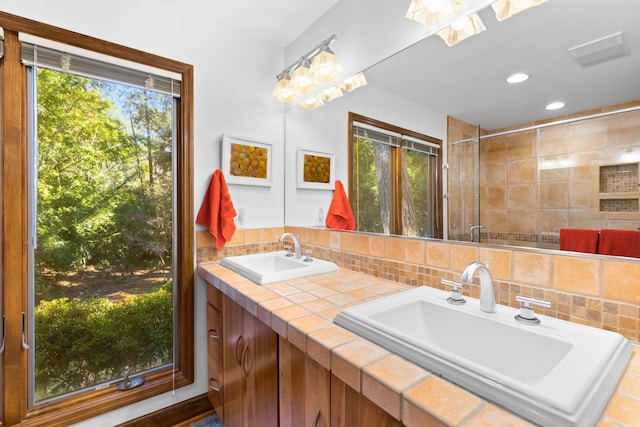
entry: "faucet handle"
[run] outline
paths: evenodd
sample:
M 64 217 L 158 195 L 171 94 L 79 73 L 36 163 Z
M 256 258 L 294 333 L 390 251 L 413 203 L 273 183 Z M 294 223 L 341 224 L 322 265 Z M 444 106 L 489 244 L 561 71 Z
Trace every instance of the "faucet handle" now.
M 284 245 L 284 248 L 286 252 L 285 255 L 287 257 L 291 257 L 295 254 L 293 254 L 291 249 L 291 245 Z
M 314 260 L 312 259 L 311 256 L 312 251 L 310 249 L 306 249 L 303 261 L 306 262 L 310 262 Z
M 534 325 L 540 323 L 540 319 L 535 316 L 534 306 L 538 306 L 546 308 L 551 308 L 551 303 L 547 301 L 526 297 L 518 295 L 515 300 L 522 303 L 520 310 L 520 314 L 516 315 L 515 318 L 522 323 Z
M 448 285 L 453 287 L 451 294 L 447 299 L 450 304 L 459 305 L 465 304 L 466 300 L 462 296 L 460 291 L 464 284 L 444 279 L 441 279 L 441 284 Z

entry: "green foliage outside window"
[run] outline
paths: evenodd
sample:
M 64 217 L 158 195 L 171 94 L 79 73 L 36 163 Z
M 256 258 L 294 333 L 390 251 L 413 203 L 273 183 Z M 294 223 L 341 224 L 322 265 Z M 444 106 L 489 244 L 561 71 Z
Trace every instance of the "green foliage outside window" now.
M 421 151 L 407 150 L 359 137 L 354 137 L 352 147 L 353 162 L 352 167 L 353 193 L 351 201 L 358 231 L 389 234 L 395 232 L 394 222 L 399 220 L 393 217 L 395 205 L 401 200 L 402 219 L 401 217 L 402 234 L 407 236 L 434 237 L 434 230 L 437 219 L 435 201 L 436 187 L 435 172 L 437 168 L 435 157 Z M 393 174 L 398 174 L 400 178 L 401 195 L 394 194 L 392 185 L 393 181 Z M 397 171 L 393 166 L 393 151 L 397 156 L 401 156 L 401 170 Z
M 375 145 L 379 145 L 367 139 L 355 137 L 353 141 L 353 181 L 354 191 L 351 203 L 355 217 L 357 230 L 378 233 L 389 233 L 389 223 L 384 221 L 383 212 L 388 208 L 388 204 L 381 209 L 381 199 L 379 196 L 379 178 L 387 185 L 391 185 L 389 177 L 379 177 L 382 172 L 379 168 L 376 168 Z
M 35 379 L 36 401 L 120 378 L 126 365 L 132 373 L 169 363 L 173 360 L 173 302 L 171 280 L 173 225 L 173 168 L 172 164 L 173 100 L 170 96 L 40 68 L 37 73 L 37 246 L 34 253 L 35 299 Z M 155 280 L 147 280 L 155 273 Z
M 86 300 L 62 298 L 41 302 L 34 312 L 37 326 L 35 338 L 36 348 L 36 400 L 60 395 L 70 391 L 91 387 L 122 376 L 125 366 L 129 366 L 133 373 L 157 366 L 159 361 L 172 360 L 172 346 L 166 344 L 172 342 L 173 326 L 172 318 L 173 302 L 171 282 L 156 291 L 141 295 L 124 296 L 115 302 L 103 297 Z

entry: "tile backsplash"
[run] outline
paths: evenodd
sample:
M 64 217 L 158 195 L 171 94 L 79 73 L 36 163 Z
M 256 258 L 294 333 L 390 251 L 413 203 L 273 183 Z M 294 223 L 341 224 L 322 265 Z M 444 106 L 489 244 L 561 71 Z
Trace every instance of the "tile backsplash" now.
M 568 254 L 516 248 L 483 247 L 462 242 L 417 239 L 302 227 L 277 227 L 273 228 L 237 230 L 232 241 L 220 251 L 215 250 L 215 239 L 206 231 L 197 231 L 197 263 L 218 261 L 227 256 L 278 250 L 282 250 L 282 244 L 276 240 L 286 230 L 298 236 L 304 249 L 311 249 L 313 257 L 336 262 L 340 267 L 415 286 L 425 285 L 442 289 L 440 282 L 442 278 L 458 281 L 465 266 L 474 261 L 489 262 L 495 286 L 497 303 L 518 307 L 515 296 L 522 295 L 550 301 L 552 308 L 541 310 L 545 315 L 618 332 L 636 343 L 640 337 L 640 263 L 636 260 L 604 257 L 586 254 Z M 479 287 L 477 282 L 465 287 L 463 293 L 473 297 L 479 297 Z

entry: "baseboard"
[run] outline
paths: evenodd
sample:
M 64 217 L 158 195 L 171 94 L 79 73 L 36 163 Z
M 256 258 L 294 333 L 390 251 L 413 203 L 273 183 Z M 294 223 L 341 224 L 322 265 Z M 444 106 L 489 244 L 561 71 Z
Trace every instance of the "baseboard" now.
M 129 421 L 121 424 L 117 427 L 186 427 L 191 423 L 210 415 L 215 412 L 206 394 L 203 394 L 157 411 Z

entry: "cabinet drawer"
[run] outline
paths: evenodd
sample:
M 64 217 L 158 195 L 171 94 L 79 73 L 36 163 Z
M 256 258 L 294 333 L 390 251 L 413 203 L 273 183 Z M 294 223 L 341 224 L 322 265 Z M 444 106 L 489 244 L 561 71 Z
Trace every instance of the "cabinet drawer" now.
M 222 416 L 224 400 L 223 371 L 223 322 L 221 312 L 215 309 L 211 304 L 207 304 L 207 342 L 208 364 L 208 396 L 211 403 L 217 412 Z
M 207 302 L 220 312 L 222 312 L 223 308 L 223 294 L 220 290 L 216 289 L 213 285 L 207 284 Z

